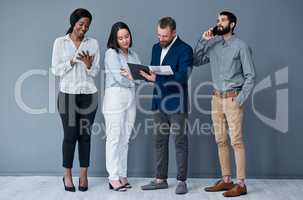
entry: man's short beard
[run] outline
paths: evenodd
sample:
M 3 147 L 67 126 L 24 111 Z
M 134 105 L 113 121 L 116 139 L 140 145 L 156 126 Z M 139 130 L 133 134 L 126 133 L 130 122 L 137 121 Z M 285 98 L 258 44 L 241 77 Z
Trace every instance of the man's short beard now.
M 217 31 L 217 35 L 221 36 L 226 34 L 230 32 L 231 30 L 230 26 L 228 26 L 224 28 L 223 26 L 223 29 L 219 29 L 218 27 Z
M 173 42 L 174 38 L 172 38 L 171 41 L 170 41 L 167 43 L 163 45 L 162 45 L 160 41 L 160 44 L 161 48 L 166 48 Z

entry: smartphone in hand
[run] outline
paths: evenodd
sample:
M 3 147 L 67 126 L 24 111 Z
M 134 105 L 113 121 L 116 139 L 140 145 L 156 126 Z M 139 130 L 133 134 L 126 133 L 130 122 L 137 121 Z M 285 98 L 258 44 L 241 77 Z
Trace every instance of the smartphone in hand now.
M 218 33 L 218 26 L 215 26 L 212 30 L 213 37 L 214 35 L 215 37 Z

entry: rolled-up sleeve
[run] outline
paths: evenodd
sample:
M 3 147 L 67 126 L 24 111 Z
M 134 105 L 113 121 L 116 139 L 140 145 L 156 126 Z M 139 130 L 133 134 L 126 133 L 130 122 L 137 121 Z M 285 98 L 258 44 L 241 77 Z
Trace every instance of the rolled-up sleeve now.
M 64 41 L 57 39 L 56 39 L 53 46 L 52 59 L 52 64 L 51 69 L 52 73 L 56 76 L 60 76 L 60 77 L 64 75 L 69 71 L 73 68 L 72 67 L 70 61 L 71 60 L 63 60 L 63 56 L 62 56 L 64 52 L 62 51 L 64 51 L 62 43 Z
M 208 54 L 209 45 L 207 41 L 203 39 L 199 39 L 194 49 L 193 58 L 193 65 L 196 66 L 200 66 L 209 63 L 210 61 Z
M 198 41 L 194 49 L 193 58 L 193 65 L 197 67 L 200 66 L 207 64 L 210 62 L 210 58 L 209 56 L 211 49 L 213 49 L 214 46 L 223 40 L 222 37 L 216 37 L 209 40 L 206 40 L 202 38 L 198 40 Z

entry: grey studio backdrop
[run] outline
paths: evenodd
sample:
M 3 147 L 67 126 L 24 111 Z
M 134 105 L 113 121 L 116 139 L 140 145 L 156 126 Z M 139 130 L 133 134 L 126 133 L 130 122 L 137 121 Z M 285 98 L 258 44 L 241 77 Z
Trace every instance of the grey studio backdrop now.
M 111 26 L 114 22 L 122 20 L 129 25 L 133 33 L 134 47 L 144 64 L 149 64 L 152 46 L 157 40 L 155 29 L 157 20 L 163 16 L 173 16 L 177 22 L 177 32 L 182 39 L 193 47 L 203 31 L 214 24 L 219 11 L 225 9 L 233 11 L 240 18 L 236 34 L 251 46 L 257 73 L 256 86 L 253 97 L 245 103 L 244 136 L 247 159 L 247 173 L 250 178 L 303 178 L 302 140 L 302 87 L 300 76 L 303 72 L 302 67 L 302 35 L 303 3 L 299 0 L 253 0 L 249 1 L 207 0 L 164 0 L 145 1 L 141 0 L 81 1 L 77 0 L 63 1 L 56 0 L 50 1 L 26 0 L 28 1 L 0 0 L 1 35 L 0 40 L 1 91 L 0 106 L 1 110 L 0 155 L 0 175 L 61 175 L 63 170 L 61 166 L 61 148 L 63 133 L 61 122 L 56 107 L 58 80 L 53 84 L 54 77 L 49 74 L 53 41 L 57 37 L 64 35 L 69 26 L 69 15 L 75 8 L 84 7 L 91 11 L 93 19 L 88 35 L 97 39 L 101 48 L 101 65 L 103 70 L 103 60 L 107 40 Z M 211 121 L 210 114 L 201 113 L 198 109 L 209 110 L 211 89 L 208 83 L 210 79 L 210 66 L 205 66 L 194 69 L 189 82 L 192 93 L 189 119 L 192 129 L 197 128 L 189 135 L 189 177 L 215 177 L 220 175 L 219 165 L 214 137 L 207 129 Z M 151 116 L 138 111 L 136 124 L 138 133 L 130 143 L 128 171 L 130 176 L 151 177 L 154 173 L 153 133 L 144 129 L 146 119 L 151 119 Z M 97 130 L 92 139 L 90 176 L 107 176 L 105 168 L 105 146 L 104 131 Z M 102 70 L 96 82 L 99 89 L 99 107 L 95 122 L 101 126 L 104 122 L 101 111 L 104 78 Z M 170 148 L 169 175 L 173 178 L 176 174 L 176 168 L 173 144 L 171 139 Z M 150 108 L 150 99 L 140 100 L 140 104 L 145 108 Z M 74 172 L 79 171 L 77 153 L 74 162 Z M 147 87 L 140 93 L 149 94 L 153 88 Z M 199 96 L 193 97 L 198 86 Z M 35 109 L 34 113 L 29 112 L 28 108 Z M 199 109 L 192 105 L 199 104 Z

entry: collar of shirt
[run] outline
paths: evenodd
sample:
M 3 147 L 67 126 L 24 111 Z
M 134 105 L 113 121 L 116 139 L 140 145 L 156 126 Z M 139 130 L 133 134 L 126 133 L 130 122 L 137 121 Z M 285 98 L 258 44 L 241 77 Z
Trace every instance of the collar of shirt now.
M 178 36 L 175 36 L 175 37 L 169 46 L 165 47 L 167 48 L 162 48 L 161 52 L 160 61 L 161 65 L 166 55 L 171 47 L 177 39 Z
M 167 50 L 168 51 L 177 39 L 178 35 L 177 37 L 177 34 L 173 40 L 170 45 L 164 48 L 161 49 L 163 50 Z
M 118 50 L 119 54 L 124 55 L 124 52 L 119 48 Z M 129 48 L 128 50 L 128 54 L 131 55 L 133 54 L 133 51 Z
M 223 35 L 222 38 L 222 44 L 223 46 L 227 46 L 231 44 L 236 38 L 235 34 L 233 34 L 228 40 L 224 40 Z
M 70 34 L 66 34 L 64 37 L 65 40 L 73 41 L 72 40 L 70 37 Z M 84 42 L 89 39 L 87 38 L 89 37 L 84 36 L 83 40 L 81 41 Z

